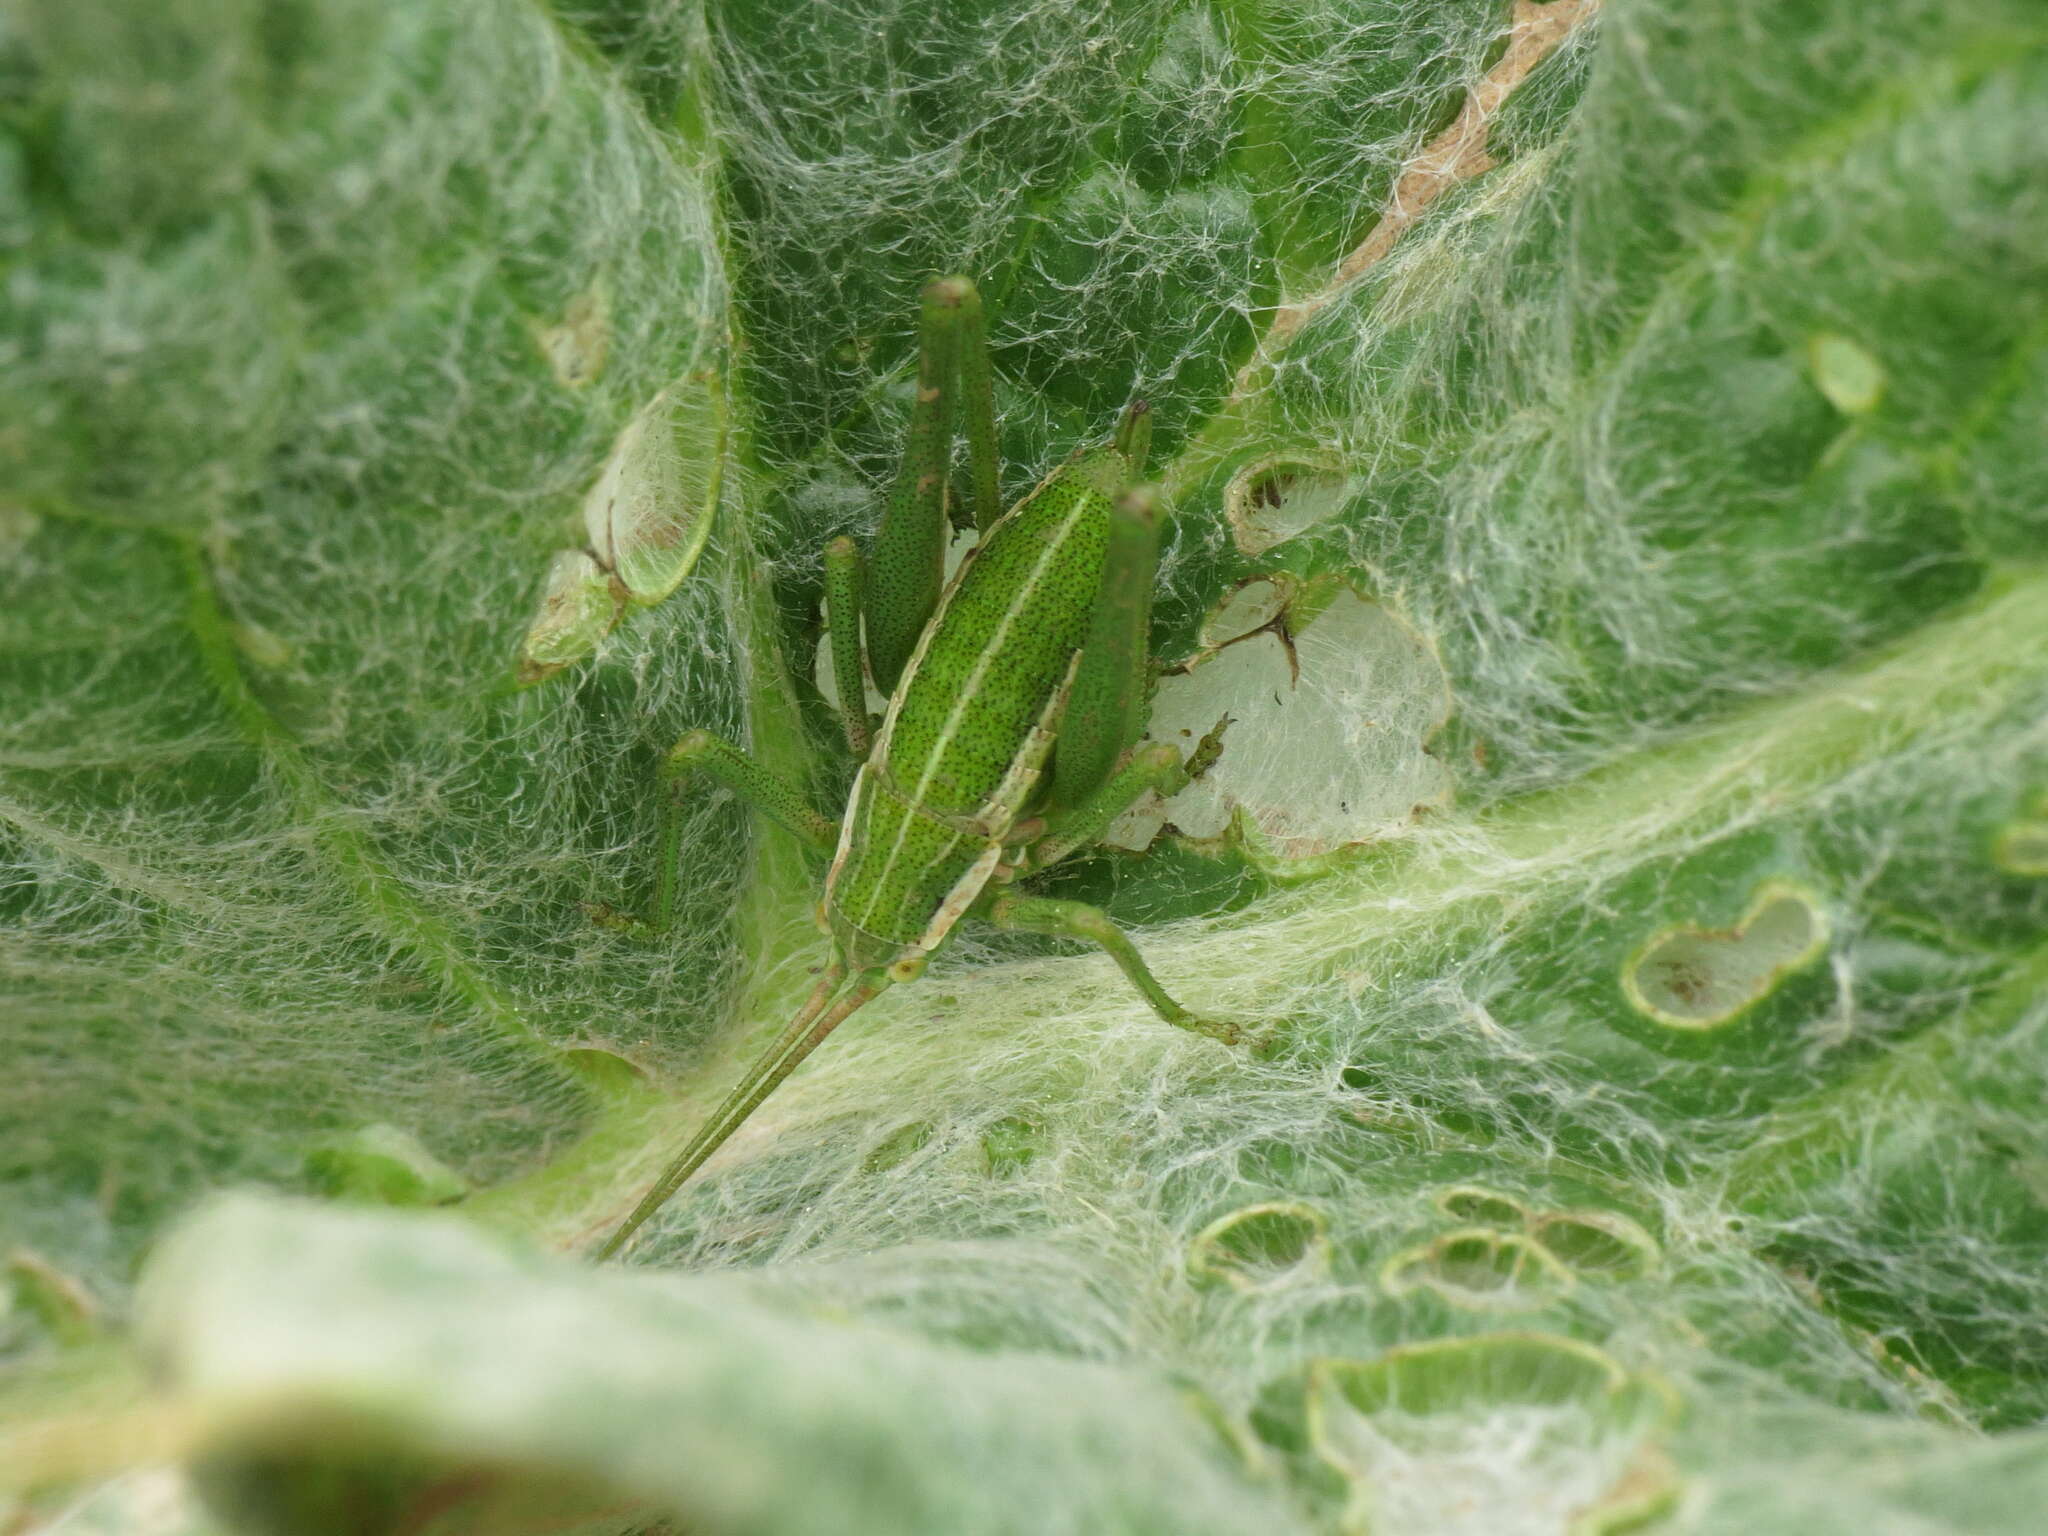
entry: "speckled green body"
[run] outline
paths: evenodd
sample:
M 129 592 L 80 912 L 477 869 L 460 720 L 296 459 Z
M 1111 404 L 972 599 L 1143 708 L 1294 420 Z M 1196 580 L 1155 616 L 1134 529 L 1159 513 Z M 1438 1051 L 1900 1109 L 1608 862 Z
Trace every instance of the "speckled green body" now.
M 803 791 L 707 730 L 686 731 L 663 764 L 671 783 L 702 773 L 724 784 L 811 847 L 834 854 L 819 911 L 835 949 L 814 990 L 599 1249 L 599 1258 L 615 1254 L 834 1028 L 892 984 L 913 978 L 969 912 L 1001 930 L 1050 934 L 1100 945 L 1167 1023 L 1235 1043 L 1237 1027 L 1196 1017 L 1162 989 L 1129 939 L 1097 908 L 1029 893 L 1018 885 L 1096 841 L 1116 817 L 1146 794 L 1173 795 L 1216 757 L 1224 721 L 1185 763 L 1170 744 L 1140 745 L 1149 701 L 1149 613 L 1159 534 L 1156 488 L 1133 485 L 1147 458 L 1151 428 L 1145 402 L 1127 406 L 1111 443 L 1078 452 L 1011 511 L 999 515 L 992 388 L 979 295 L 966 277 L 938 278 L 924 288 L 918 385 L 903 459 L 868 556 L 844 536 L 825 546 L 825 606 L 842 730 L 859 767 L 844 813 L 836 822 L 812 807 Z M 982 541 L 941 592 L 955 392 L 963 392 L 974 520 Z M 679 802 L 671 801 L 655 926 L 669 921 Z M 879 722 L 866 711 L 867 677 L 890 698 Z
M 997 522 L 953 580 L 892 696 L 875 749 L 856 777 L 825 891 L 824 913 L 848 968 L 915 971 L 998 871 L 1005 838 L 1041 788 L 1072 671 L 1100 593 L 1114 501 L 1132 479 L 1132 464 L 1107 444 L 1072 458 Z

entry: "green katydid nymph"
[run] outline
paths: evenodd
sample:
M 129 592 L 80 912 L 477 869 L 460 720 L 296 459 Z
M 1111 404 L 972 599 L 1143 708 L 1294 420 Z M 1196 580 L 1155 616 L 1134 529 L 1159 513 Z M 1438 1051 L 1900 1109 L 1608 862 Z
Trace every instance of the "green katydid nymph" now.
M 844 739 L 859 765 L 843 815 L 836 822 L 814 810 L 801 792 L 707 731 L 688 732 L 667 757 L 666 776 L 709 775 L 831 858 L 819 912 L 834 953 L 813 993 L 597 1253 L 607 1258 L 622 1246 L 838 1024 L 893 983 L 914 979 L 965 916 L 1002 928 L 1089 940 L 1105 950 L 1168 1023 L 1235 1043 L 1237 1028 L 1197 1017 L 1164 992 L 1129 939 L 1097 908 L 1025 893 L 1019 883 L 1089 845 L 1147 790 L 1170 796 L 1206 769 L 1221 749 L 1221 723 L 1184 763 L 1172 745 L 1140 746 L 1153 678 L 1147 637 L 1159 540 L 1158 495 L 1141 482 L 1151 431 L 1146 405 L 1129 406 L 1109 442 L 1078 450 L 1006 514 L 999 506 L 991 374 L 980 299 L 971 281 L 936 279 L 923 291 L 918 386 L 900 470 L 866 560 L 846 538 L 825 549 L 825 604 Z M 943 575 L 957 397 L 968 447 L 971 512 L 981 540 L 948 584 Z M 879 721 L 867 714 L 862 652 L 870 678 L 889 703 Z

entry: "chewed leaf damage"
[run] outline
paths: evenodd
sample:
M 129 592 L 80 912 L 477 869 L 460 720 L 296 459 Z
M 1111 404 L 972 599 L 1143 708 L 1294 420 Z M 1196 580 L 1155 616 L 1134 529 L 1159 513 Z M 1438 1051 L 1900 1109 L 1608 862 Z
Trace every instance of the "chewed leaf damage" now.
M 1718 931 L 1688 923 L 1662 929 L 1632 955 L 1623 968 L 1622 984 L 1631 1004 L 1643 1014 L 1674 1029 L 1705 1030 L 1727 1024 L 1772 993 L 1787 977 L 1817 958 L 1828 942 L 1829 928 L 1825 912 L 1812 894 L 1784 882 L 1767 882 L 1735 925 Z
M 632 608 L 654 606 L 670 596 L 693 569 L 707 541 L 720 490 L 725 442 L 725 416 L 720 382 L 707 371 L 664 387 L 636 412 L 619 433 L 579 512 L 584 546 L 558 552 L 551 564 L 538 611 L 521 644 L 516 673 L 521 683 L 539 682 L 589 655 Z
M 1161 678 L 1146 738 L 1190 749 L 1227 714 L 1221 759 L 1202 778 L 1166 802 L 1150 796 L 1112 826 L 1106 843 L 1141 851 L 1168 825 L 1194 844 L 1235 841 L 1253 858 L 1278 870 L 1394 834 L 1452 801 L 1453 777 L 1429 747 L 1452 710 L 1446 671 L 1429 640 L 1392 609 L 1345 586 L 1303 585 L 1276 576 L 1252 581 L 1234 591 L 1205 623 L 1203 651 L 1183 669 Z

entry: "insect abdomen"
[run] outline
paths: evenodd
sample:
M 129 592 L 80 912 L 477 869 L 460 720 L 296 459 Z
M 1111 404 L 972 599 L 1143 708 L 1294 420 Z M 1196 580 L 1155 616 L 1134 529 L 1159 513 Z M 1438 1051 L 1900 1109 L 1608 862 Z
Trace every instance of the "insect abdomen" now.
M 1066 464 L 996 524 L 945 595 L 906 669 L 870 761 L 856 778 L 826 890 L 825 908 L 849 965 L 868 966 L 935 946 L 993 872 L 995 857 L 1050 750 L 1055 698 L 1087 633 L 1105 559 L 1111 503 L 1129 470 L 1122 455 L 1105 446 Z
M 980 811 L 1002 783 L 1085 637 L 1100 587 L 1112 498 L 1128 471 L 1121 455 L 1104 446 L 1062 467 L 996 525 L 956 580 L 907 669 L 877 745 L 877 756 L 890 778 L 913 804 L 965 815 Z

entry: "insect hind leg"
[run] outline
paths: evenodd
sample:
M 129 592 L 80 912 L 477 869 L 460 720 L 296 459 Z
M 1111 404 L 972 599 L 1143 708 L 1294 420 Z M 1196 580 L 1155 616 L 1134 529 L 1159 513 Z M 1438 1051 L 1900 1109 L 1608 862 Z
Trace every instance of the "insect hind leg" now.
M 1090 942 L 1105 950 L 1160 1017 L 1172 1025 L 1234 1045 L 1240 1042 L 1242 1031 L 1234 1024 L 1203 1019 L 1176 1002 L 1155 979 L 1131 939 L 1099 908 L 1075 901 L 1004 893 L 989 903 L 984 913 L 988 921 L 999 929 L 1040 933 Z

